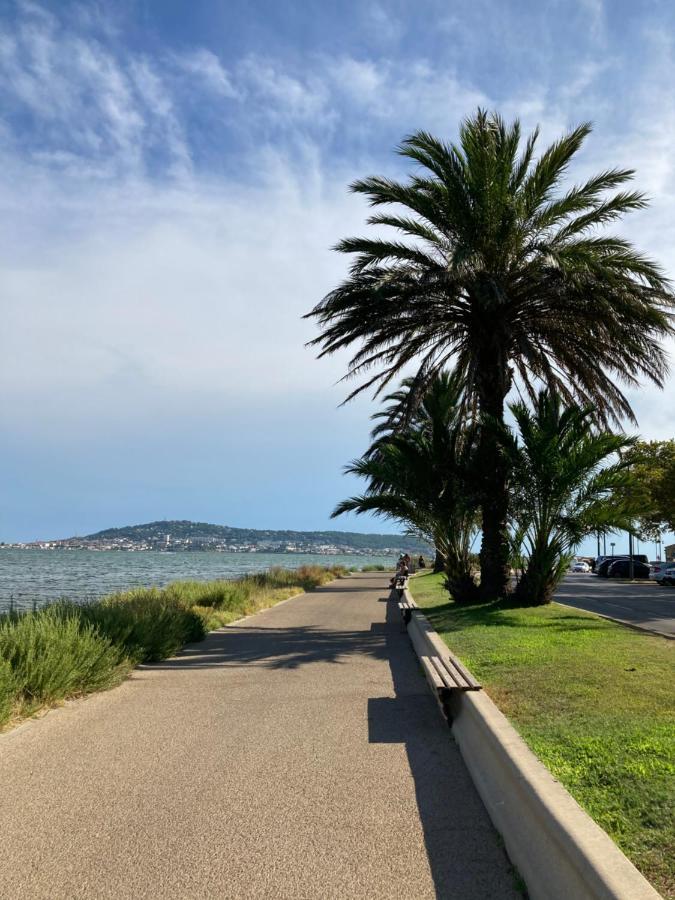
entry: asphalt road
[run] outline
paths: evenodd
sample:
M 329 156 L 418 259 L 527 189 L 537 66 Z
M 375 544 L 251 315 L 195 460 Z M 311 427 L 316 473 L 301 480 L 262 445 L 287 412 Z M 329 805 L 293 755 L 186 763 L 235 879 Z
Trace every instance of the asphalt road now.
M 668 635 L 675 636 L 675 587 L 662 587 L 653 583 L 620 583 L 612 579 L 600 578 L 591 574 L 572 574 L 567 576 L 558 589 L 555 598 L 559 602 L 582 609 L 601 614 L 638 627 Z
M 139 669 L 132 679 L 112 691 L 69 704 L 0 738 L 0 897 L 4 900 L 98 898 L 238 898 L 396 898 L 519 899 L 508 862 L 449 732 L 428 691 L 406 635 L 399 631 L 398 614 L 386 601 L 385 574 L 355 576 L 290 601 L 212 635 L 174 659 Z

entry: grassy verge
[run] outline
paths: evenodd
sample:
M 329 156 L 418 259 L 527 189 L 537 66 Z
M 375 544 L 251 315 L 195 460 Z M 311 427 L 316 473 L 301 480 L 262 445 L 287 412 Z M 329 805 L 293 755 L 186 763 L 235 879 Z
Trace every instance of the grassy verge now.
M 112 595 L 95 602 L 82 605 L 63 600 L 32 612 L 0 615 L 0 728 L 69 698 L 115 686 L 140 662 L 156 661 L 175 654 L 185 643 L 202 639 L 207 632 L 347 573 L 342 567 L 305 566 L 293 571 L 280 568 L 230 581 L 194 582 L 176 582 L 164 588 L 145 588 Z
M 414 578 L 410 585 L 415 598 L 444 640 L 481 680 L 488 693 L 513 723 L 535 753 L 664 896 L 675 899 L 675 705 L 673 701 L 674 642 L 634 631 L 590 614 L 556 604 L 535 608 L 501 608 L 495 604 L 456 607 L 442 585 L 443 576 L 430 574 Z

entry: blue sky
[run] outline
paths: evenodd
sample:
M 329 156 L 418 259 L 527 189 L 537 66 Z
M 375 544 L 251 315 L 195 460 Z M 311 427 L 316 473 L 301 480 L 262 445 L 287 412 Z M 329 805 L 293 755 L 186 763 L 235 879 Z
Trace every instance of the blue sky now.
M 611 165 L 630 165 L 653 204 L 622 227 L 626 233 L 675 275 L 675 229 L 671 213 L 675 181 L 675 8 L 661 1 L 566 0 L 535 2 L 232 2 L 160 0 L 43 3 L 0 1 L 0 265 L 2 275 L 0 501 L 0 540 L 54 537 L 158 518 L 187 518 L 254 527 L 326 528 L 331 507 L 358 486 L 341 475 L 341 466 L 365 448 L 372 408 L 367 398 L 340 409 L 345 358 L 317 362 L 303 344 L 315 333 L 300 317 L 342 277 L 345 263 L 329 250 L 340 237 L 361 231 L 365 207 L 345 189 L 351 178 L 371 172 L 403 174 L 392 148 L 402 136 L 420 127 L 454 138 L 460 119 L 481 105 L 541 126 L 544 143 L 586 118 L 596 126 L 571 178 Z M 649 388 L 633 397 L 644 437 L 671 437 L 675 386 L 672 377 L 664 393 Z M 342 518 L 333 527 L 393 531 L 381 523 Z

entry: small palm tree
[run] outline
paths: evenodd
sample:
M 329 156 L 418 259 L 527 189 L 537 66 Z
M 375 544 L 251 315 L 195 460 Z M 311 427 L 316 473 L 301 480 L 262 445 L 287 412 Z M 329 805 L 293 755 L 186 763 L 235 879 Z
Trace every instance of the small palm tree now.
M 535 157 L 537 130 L 522 144 L 519 122 L 507 126 L 499 116 L 480 111 L 461 125 L 459 144 L 447 144 L 422 131 L 403 141 L 398 153 L 420 167 L 404 183 L 376 175 L 354 182 L 352 190 L 366 196 L 371 206 L 383 208 L 368 219 L 370 225 L 396 229 L 401 238 L 362 237 L 343 239 L 335 249 L 352 257 L 350 274 L 307 315 L 317 318 L 322 333 L 313 341 L 322 356 L 357 345 L 346 377 L 372 373 L 353 390 L 349 398 L 375 383 L 380 391 L 410 363 L 417 369 L 409 399 L 413 406 L 432 377 L 452 361 L 463 381 L 465 405 L 476 405 L 481 417 L 482 522 L 481 587 L 488 598 L 504 594 L 508 577 L 508 462 L 499 439 L 507 396 L 514 387 L 532 398 L 542 383 L 570 402 L 591 403 L 600 422 L 633 415 L 617 381 L 634 387 L 643 377 L 661 386 L 667 367 L 660 341 L 672 333 L 673 296 L 660 269 L 623 239 L 597 230 L 646 204 L 642 194 L 620 189 L 632 176 L 632 171 L 611 169 L 563 192 L 560 187 L 570 162 L 591 130 L 589 125 L 580 125 Z
M 413 420 L 404 420 L 410 383 L 404 382 L 400 390 L 384 398 L 391 404 L 372 418 L 383 419 L 373 430 L 373 443 L 364 456 L 348 465 L 346 471 L 366 479 L 368 483 L 365 493 L 342 501 L 333 512 L 334 517 L 346 512 L 371 513 L 401 522 L 409 529 L 429 541 L 436 549 L 436 570 L 447 570 L 452 591 L 461 599 L 473 585 L 470 569 L 470 545 L 476 533 L 477 519 L 476 505 L 471 503 L 469 482 L 470 462 L 475 443 L 471 428 L 463 425 L 461 415 L 461 387 L 456 376 L 440 372 L 422 397 Z
M 629 526 L 632 512 L 628 488 L 630 481 L 629 463 L 619 455 L 634 445 L 635 439 L 594 428 L 594 407 L 564 406 L 552 392 L 541 391 L 531 411 L 523 402 L 510 405 L 519 434 L 512 447 L 514 503 L 514 529 L 522 543 L 525 569 L 515 593 L 522 603 L 535 605 L 550 602 L 555 589 L 568 567 L 575 549 L 587 536 Z

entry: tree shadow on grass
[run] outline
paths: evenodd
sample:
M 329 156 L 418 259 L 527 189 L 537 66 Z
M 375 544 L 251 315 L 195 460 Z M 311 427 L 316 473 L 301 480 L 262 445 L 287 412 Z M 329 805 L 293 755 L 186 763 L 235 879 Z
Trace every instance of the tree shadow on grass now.
M 451 601 L 422 610 L 438 630 L 445 632 L 458 631 L 468 627 L 481 626 L 559 631 L 574 631 L 589 630 L 605 631 L 609 628 L 607 621 L 588 615 L 577 615 L 569 613 L 560 614 L 553 617 L 532 618 L 525 622 L 510 613 L 524 612 L 537 608 L 511 605 L 500 602 L 469 606 L 459 605 Z

